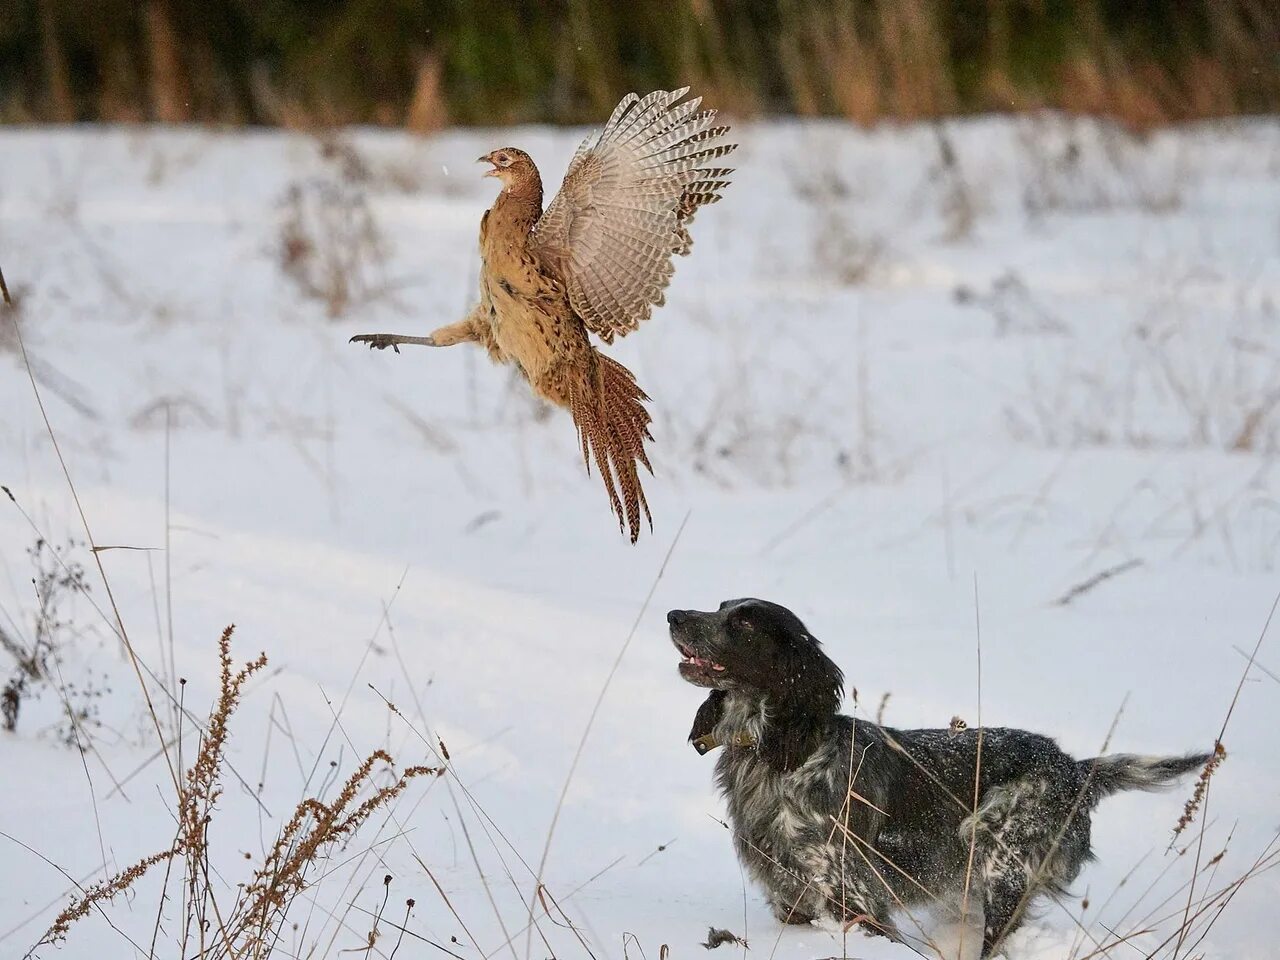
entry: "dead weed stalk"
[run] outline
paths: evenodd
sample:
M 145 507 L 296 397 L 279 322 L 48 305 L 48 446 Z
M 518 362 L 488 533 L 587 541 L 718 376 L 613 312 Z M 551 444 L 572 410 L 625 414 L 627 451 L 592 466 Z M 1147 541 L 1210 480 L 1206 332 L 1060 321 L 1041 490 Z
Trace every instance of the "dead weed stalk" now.
M 1187 800 L 1183 812 L 1173 830 L 1173 837 L 1170 842 L 1170 849 L 1176 839 L 1193 821 L 1203 802 L 1210 780 L 1227 756 L 1227 752 L 1221 742 L 1216 742 L 1213 753 L 1203 768 L 1196 782 L 1192 796 Z
M 195 758 L 182 778 L 178 794 L 176 835 L 171 846 L 141 859 L 110 878 L 85 888 L 58 916 L 28 956 L 39 947 L 66 939 L 72 925 L 94 909 L 102 911 L 158 864 L 180 861 L 183 867 L 183 919 L 180 936 L 180 956 L 197 955 L 208 960 L 272 956 L 294 897 L 305 888 L 312 869 L 325 861 L 336 845 L 350 839 L 376 811 L 386 808 L 417 777 L 442 774 L 443 768 L 413 766 L 396 773 L 391 755 L 376 749 L 352 772 L 333 801 L 327 803 L 315 797 L 303 798 L 247 882 L 239 886 L 233 902 L 227 903 L 211 880 L 217 874 L 212 864 L 211 827 L 220 797 L 231 718 L 240 704 L 244 684 L 268 664 L 265 653 L 235 669 L 230 648 L 234 627 L 228 626 L 219 639 L 219 690 Z M 393 768 L 390 783 L 373 788 L 375 769 Z
M 75 559 L 63 559 L 83 546 L 73 540 L 59 549 L 40 537 L 27 551 L 33 570 L 31 581 L 36 597 L 29 638 L 0 627 L 0 651 L 12 658 L 12 669 L 0 692 L 0 729 L 11 732 L 16 730 L 24 701 L 38 698 L 45 689 L 54 688 L 62 697 L 66 723 L 57 729 L 57 738 L 68 745 L 78 744 L 77 727 L 94 722 L 102 687 L 92 682 L 77 684 L 59 684 L 60 665 L 79 633 L 65 609 L 75 595 L 89 591 L 83 566 Z
M 322 176 L 291 182 L 278 203 L 281 217 L 276 253 L 280 269 L 305 296 L 321 303 L 332 320 L 344 316 L 355 304 L 365 304 L 387 294 L 385 267 L 390 255 L 390 246 L 369 203 L 368 190 L 371 173 L 363 157 L 351 143 L 333 134 L 318 140 L 321 157 L 328 168 Z

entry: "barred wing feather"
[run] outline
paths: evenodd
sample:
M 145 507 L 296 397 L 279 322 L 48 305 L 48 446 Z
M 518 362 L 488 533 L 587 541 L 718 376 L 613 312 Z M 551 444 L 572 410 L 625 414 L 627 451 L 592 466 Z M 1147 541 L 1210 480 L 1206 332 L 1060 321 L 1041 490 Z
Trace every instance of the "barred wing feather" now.
M 597 138 L 587 138 L 574 155 L 560 190 L 534 228 L 534 243 L 548 269 L 565 284 L 571 305 L 587 327 L 606 342 L 635 330 L 664 299 L 664 291 L 674 271 L 672 257 L 689 253 L 692 243 L 687 227 L 699 207 L 718 200 L 732 170 L 714 165 L 737 146 L 724 140 L 729 127 L 716 125 L 715 110 L 699 110 L 700 97 L 680 103 L 689 88 L 654 92 L 642 98 L 632 93 L 622 100 Z

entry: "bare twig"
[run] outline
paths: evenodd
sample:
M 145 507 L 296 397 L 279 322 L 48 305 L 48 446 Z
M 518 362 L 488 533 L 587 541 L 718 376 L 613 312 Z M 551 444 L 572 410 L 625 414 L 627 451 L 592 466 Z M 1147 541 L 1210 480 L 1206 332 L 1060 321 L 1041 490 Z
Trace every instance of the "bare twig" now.
M 143 664 L 128 635 L 108 577 L 99 554 L 95 550 L 93 554 L 115 621 L 115 626 L 131 663 L 159 744 L 164 748 L 166 740 L 149 688 L 143 675 Z M 91 548 L 97 546 L 84 509 L 46 410 L 27 351 L 19 319 L 14 316 L 14 329 L 32 389 L 49 437 L 83 526 L 86 538 Z M 179 774 L 166 748 L 165 758 L 170 777 L 176 792 L 180 790 Z M 13 306 L 5 292 L 6 304 Z
M 1064 606 L 1069 604 L 1082 595 L 1089 592 L 1108 580 L 1141 566 L 1144 561 L 1139 558 L 1131 559 L 1100 571 L 1072 587 L 1055 601 L 1055 605 Z
M 602 685 L 576 749 L 557 801 L 535 877 L 534 888 L 528 903 L 528 919 L 532 921 L 537 894 L 540 890 L 556 827 L 568 792 L 594 723 L 613 679 L 638 629 L 640 623 L 665 572 L 667 566 L 680 540 L 691 513 L 686 513 L 678 528 L 632 625 Z M 531 935 L 526 938 L 526 955 L 530 953 Z
M 965 875 L 960 920 L 960 942 L 957 955 L 964 957 L 964 938 L 968 930 L 969 905 L 978 823 L 984 730 L 982 719 L 982 665 L 980 608 L 977 575 L 975 571 L 974 579 L 977 710 L 977 735 L 972 806 L 970 838 Z

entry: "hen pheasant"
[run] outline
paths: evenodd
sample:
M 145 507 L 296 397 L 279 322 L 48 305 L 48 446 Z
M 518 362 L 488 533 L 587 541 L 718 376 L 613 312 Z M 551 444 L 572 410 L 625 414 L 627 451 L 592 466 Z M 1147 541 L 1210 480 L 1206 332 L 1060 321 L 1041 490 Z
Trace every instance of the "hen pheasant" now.
M 645 395 L 628 369 L 592 346 L 589 333 L 608 343 L 635 330 L 664 299 L 664 291 L 674 271 L 672 256 L 688 254 L 692 243 L 687 227 L 699 207 L 717 201 L 731 171 L 715 164 L 737 146 L 724 140 L 728 127 L 716 124 L 715 110 L 699 110 L 700 98 L 680 102 L 689 88 L 624 97 L 598 136 L 587 138 L 574 154 L 559 192 L 544 211 L 540 171 L 524 151 L 508 146 L 480 157 L 504 188 L 481 220 L 480 235 L 482 262 L 479 302 L 464 319 L 425 336 L 366 334 L 351 338 L 377 349 L 412 344 L 441 347 L 466 342 L 480 343 L 496 363 L 516 363 L 536 394 L 567 410 L 574 419 L 588 471 L 594 460 L 619 523 L 636 542 L 643 516 L 653 526 L 638 472 L 638 464 L 652 472 L 644 444 L 652 439 Z

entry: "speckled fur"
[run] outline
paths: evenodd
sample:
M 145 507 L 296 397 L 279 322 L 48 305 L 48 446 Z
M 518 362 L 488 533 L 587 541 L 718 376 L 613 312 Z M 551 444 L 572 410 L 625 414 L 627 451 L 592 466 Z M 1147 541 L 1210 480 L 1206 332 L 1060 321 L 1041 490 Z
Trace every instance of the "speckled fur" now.
M 690 739 L 710 733 L 725 746 L 716 763 L 716 781 L 725 798 L 738 855 L 783 923 L 825 919 L 860 922 L 868 932 L 928 942 L 927 932 L 909 919 L 928 910 L 943 926 L 960 922 L 975 929 L 963 956 L 991 956 L 1025 916 L 1028 903 L 1043 893 L 1062 894 L 1090 858 L 1090 813 L 1102 797 L 1122 789 L 1155 789 L 1202 764 L 1208 757 L 1152 758 L 1119 755 L 1076 762 L 1047 737 L 1016 729 L 952 730 L 896 730 L 838 714 L 844 677 L 800 621 L 787 609 L 758 600 L 728 601 L 715 612 L 671 611 L 672 639 L 687 657 L 680 671 L 687 681 L 712 689 L 697 718 Z M 976 813 L 972 808 L 979 736 L 982 746 Z

